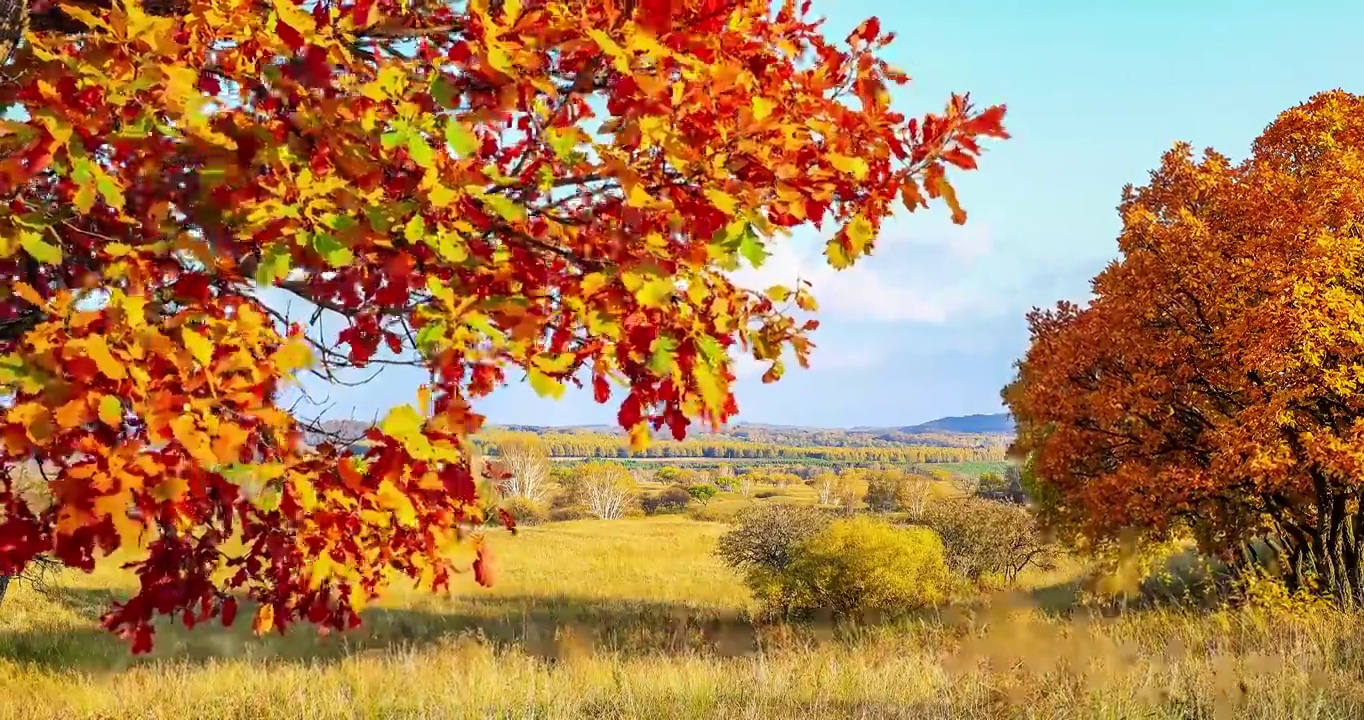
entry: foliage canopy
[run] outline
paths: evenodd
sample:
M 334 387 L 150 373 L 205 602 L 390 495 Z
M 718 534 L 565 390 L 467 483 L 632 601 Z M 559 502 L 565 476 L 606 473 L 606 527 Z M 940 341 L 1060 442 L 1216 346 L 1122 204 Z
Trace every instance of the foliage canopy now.
M 1250 157 L 1238 165 L 1211 150 L 1197 161 L 1186 144 L 1169 152 L 1146 186 L 1124 191 L 1121 257 L 1093 280 L 1095 298 L 1084 307 L 1065 303 L 1030 317 L 1032 343 L 1005 398 L 1020 427 L 1016 450 L 1029 455 L 1030 483 L 1053 523 L 1094 541 L 1163 539 L 1190 531 L 1208 551 L 1233 559 L 1255 538 L 1267 536 L 1292 584 L 1310 581 L 1348 604 L 1364 603 L 1361 563 L 1364 548 L 1364 396 L 1358 391 L 1364 374 L 1364 301 L 1364 98 L 1336 90 L 1282 113 L 1255 142 Z
M 467 440 L 484 420 L 470 405 L 521 372 L 540 394 L 558 398 L 567 383 L 589 383 L 599 403 L 624 386 L 618 420 L 639 447 L 664 426 L 680 439 L 693 419 L 720 424 L 735 413 L 729 353 L 740 348 L 769 363 L 766 380 L 778 379 L 786 350 L 805 363 L 813 321 L 796 321 L 792 309 L 815 310 L 808 286 L 738 289 L 725 274 L 743 263 L 760 264 L 786 230 L 808 223 L 829 229 L 827 260 L 839 268 L 872 251 L 880 225 L 898 203 L 915 210 L 940 197 L 964 221 L 945 168 L 974 168 L 980 137 L 1004 137 L 1001 106 L 978 111 L 955 95 L 942 113 L 911 119 L 891 107 L 889 89 L 909 79 L 877 56 L 891 38 L 873 18 L 835 46 L 796 4 L 751 0 L 323 0 L 297 4 L 291 0 L 122 0 L 36 8 L 27 39 L 0 72 L 0 222 L 0 479 L 0 574 L 17 572 L 42 552 L 88 570 L 99 553 L 129 549 L 141 588 L 103 620 L 147 651 L 156 614 L 232 623 L 241 593 L 256 601 L 258 632 L 306 619 L 329 629 L 355 626 L 359 610 L 394 575 L 442 589 L 457 569 L 449 553 L 482 518 Z M 430 372 L 416 405 L 393 409 L 361 453 L 343 445 L 303 446 L 303 422 L 284 406 L 284 389 L 304 370 L 336 380 L 346 368 L 416 365 Z M 34 505 L 10 491 L 7 477 L 36 464 L 50 481 L 51 501 Z M 290 317 L 279 309 L 291 297 L 317 312 Z M 472 570 L 484 581 L 490 568 L 480 552 Z

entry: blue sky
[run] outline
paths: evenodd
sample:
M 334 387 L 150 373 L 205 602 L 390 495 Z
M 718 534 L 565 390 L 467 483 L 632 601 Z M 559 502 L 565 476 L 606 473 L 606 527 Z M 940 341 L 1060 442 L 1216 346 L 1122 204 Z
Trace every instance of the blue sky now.
M 1115 256 L 1119 223 L 1115 210 L 1124 183 L 1142 183 L 1165 150 L 1180 139 L 1239 158 L 1277 113 L 1331 88 L 1364 93 L 1364 50 L 1356 36 L 1364 21 L 1364 4 L 1331 0 L 1266 1 L 1158 0 L 1091 2 L 1065 0 L 874 3 L 866 0 L 815 0 L 814 11 L 829 18 L 828 33 L 840 39 L 866 16 L 880 15 L 883 27 L 899 35 L 886 56 L 915 79 L 897 95 L 900 108 L 916 114 L 936 110 L 951 91 L 970 91 L 979 104 L 1007 103 L 1011 141 L 991 144 L 978 172 L 958 176 L 957 189 L 971 217 L 965 227 L 952 226 L 943 212 L 903 214 L 885 226 L 876 255 L 841 273 L 818 268 L 822 238 L 808 232 L 780 248 L 754 281 L 789 280 L 796 271 L 814 279 L 822 324 L 811 370 L 792 369 L 781 383 L 762 385 L 756 372 L 743 372 L 736 391 L 741 412 L 737 420 L 830 427 L 912 424 L 940 416 L 1001 411 L 998 393 L 1027 344 L 1024 314 L 1031 307 L 1087 297 L 1090 278 Z M 478 406 L 493 422 L 549 425 L 614 422 L 616 405 L 595 405 L 588 394 L 571 392 L 559 401 L 543 400 L 523 385 L 501 391 Z M 368 417 L 413 398 L 419 375 L 387 373 L 367 386 L 328 393 L 336 404 L 327 415 Z

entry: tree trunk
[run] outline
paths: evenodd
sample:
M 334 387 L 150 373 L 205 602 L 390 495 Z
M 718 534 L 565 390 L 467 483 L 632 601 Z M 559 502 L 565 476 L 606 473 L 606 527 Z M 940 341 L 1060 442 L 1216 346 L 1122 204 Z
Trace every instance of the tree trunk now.
M 0 575 L 0 606 L 2 606 L 7 593 L 8 588 L 13 577 L 6 575 Z

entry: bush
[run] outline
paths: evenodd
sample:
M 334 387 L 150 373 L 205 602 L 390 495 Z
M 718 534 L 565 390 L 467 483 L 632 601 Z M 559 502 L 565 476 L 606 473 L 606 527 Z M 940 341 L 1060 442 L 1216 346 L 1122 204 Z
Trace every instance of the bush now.
M 541 504 L 532 501 L 527 498 L 518 496 L 510 498 L 501 503 L 501 508 L 507 511 L 518 525 L 532 526 L 544 523 L 550 520 L 549 510 Z
M 822 610 L 844 617 L 870 612 L 897 612 L 939 603 L 949 597 L 955 580 L 947 564 L 944 546 L 936 534 L 925 528 L 897 527 L 868 515 L 834 521 L 798 546 L 792 560 L 781 572 L 765 577 L 754 575 L 755 593 L 768 603 L 770 609 L 799 614 Z
M 783 494 L 778 491 L 762 491 L 757 493 L 753 496 L 758 499 L 768 499 L 781 496 Z
M 1056 547 L 1042 533 L 1031 512 L 1023 507 L 975 497 L 967 497 L 929 504 L 919 523 L 937 532 L 946 549 L 948 565 L 957 573 L 976 582 L 992 574 L 1011 584 L 1023 569 L 1031 565 L 1043 568 L 1050 567 L 1056 556 Z
M 812 507 L 780 504 L 752 506 L 736 516 L 736 525 L 719 539 L 717 551 L 723 561 L 732 567 L 746 571 L 757 570 L 776 573 L 784 569 L 793 559 L 798 546 L 825 528 L 831 520 L 828 515 Z
M 645 496 L 641 500 L 641 506 L 645 515 L 668 514 L 684 513 L 693 498 L 686 488 L 674 486 L 665 489 L 655 494 Z
M 558 505 L 551 507 L 548 513 L 548 520 L 551 522 L 562 522 L 586 519 L 590 516 L 585 506 L 573 504 L 567 505 Z

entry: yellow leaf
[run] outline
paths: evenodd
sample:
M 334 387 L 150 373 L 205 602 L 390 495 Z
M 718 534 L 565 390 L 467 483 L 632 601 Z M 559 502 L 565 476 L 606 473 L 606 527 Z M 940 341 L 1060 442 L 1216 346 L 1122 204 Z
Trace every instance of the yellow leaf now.
M 619 72 L 626 75 L 630 75 L 632 71 L 631 57 L 609 35 L 598 29 L 589 29 L 586 33 L 612 60 L 614 68 Z
M 732 216 L 735 214 L 738 202 L 734 197 L 716 188 L 706 188 L 705 194 L 712 204 L 726 214 Z
M 230 464 L 238 461 L 241 448 L 250 437 L 250 433 L 235 423 L 229 422 L 221 422 L 216 430 L 212 445 L 213 456 L 220 462 L 224 464 Z
M 297 31 L 307 40 L 312 40 L 316 35 L 316 25 L 313 17 L 289 0 L 273 0 L 272 4 L 280 20 L 284 22 Z
M 85 349 L 87 357 L 94 362 L 101 373 L 113 380 L 124 380 L 127 376 L 127 371 L 125 366 L 113 356 L 105 338 L 101 335 L 94 335 L 86 340 Z
M 317 589 L 328 579 L 335 564 L 329 553 L 324 551 L 317 558 L 313 563 L 309 572 L 310 577 L 309 582 L 310 589 Z
M 123 421 L 124 410 L 121 401 L 116 397 L 112 395 L 105 395 L 100 398 L 98 409 L 98 415 L 100 420 L 110 427 L 117 428 L 121 426 Z
M 282 345 L 274 354 L 273 361 L 277 369 L 284 373 L 290 373 L 310 366 L 314 360 L 312 352 L 306 341 L 300 338 L 294 338 Z
M 266 604 L 260 607 L 257 612 L 253 624 L 253 631 L 259 635 L 269 631 L 274 626 L 274 605 Z
M 760 96 L 755 96 L 752 101 L 752 111 L 755 120 L 760 121 L 764 120 L 771 115 L 775 107 L 775 103 L 767 99 Z
M 182 339 L 186 347 L 201 366 L 207 367 L 211 364 L 214 348 L 212 341 L 200 333 L 186 326 L 182 331 Z
M 181 415 L 170 423 L 173 436 L 202 467 L 211 468 L 218 464 L 218 459 L 212 448 L 212 443 L 208 435 L 198 428 L 195 418 L 191 415 Z
M 311 511 L 317 506 L 318 500 L 316 489 L 311 480 L 306 477 L 300 475 L 296 475 L 291 479 L 291 483 L 295 500 L 304 511 Z
M 595 272 L 584 275 L 581 279 L 580 284 L 580 290 L 583 297 L 588 297 L 607 284 L 609 280 L 605 274 L 598 272 Z
M 71 429 L 83 425 L 89 415 L 85 397 L 79 397 L 62 405 L 55 413 L 55 417 L 59 426 L 63 429 Z
M 630 428 L 628 432 L 631 450 L 635 452 L 640 452 L 647 449 L 651 440 L 647 422 L 641 421 Z
M 410 405 L 405 404 L 394 408 L 390 411 L 380 426 L 382 432 L 396 439 L 404 440 L 415 435 L 419 435 L 424 424 L 424 417 Z
M 860 158 L 850 157 L 838 154 L 830 154 L 828 158 L 831 164 L 837 169 L 842 172 L 853 175 L 855 179 L 860 180 L 864 179 L 869 171 L 866 161 Z
M 152 495 L 158 502 L 178 502 L 186 493 L 189 487 L 186 480 L 177 476 L 164 477 L 152 490 Z
M 636 300 L 645 307 L 666 308 L 676 289 L 674 282 L 669 278 L 657 278 L 646 282 L 635 292 Z
M 565 390 L 563 383 L 535 367 L 531 367 L 527 369 L 528 382 L 537 394 L 543 397 L 550 397 L 557 400 L 564 394 Z
M 403 493 L 389 480 L 383 480 L 377 489 L 376 500 L 381 507 L 392 512 L 395 518 L 400 525 L 407 527 L 416 526 L 416 511 L 407 495 Z
M 869 244 L 875 235 L 875 229 L 868 219 L 859 214 L 853 218 L 847 227 L 846 232 L 851 242 L 854 256 L 859 256 L 864 253 Z

